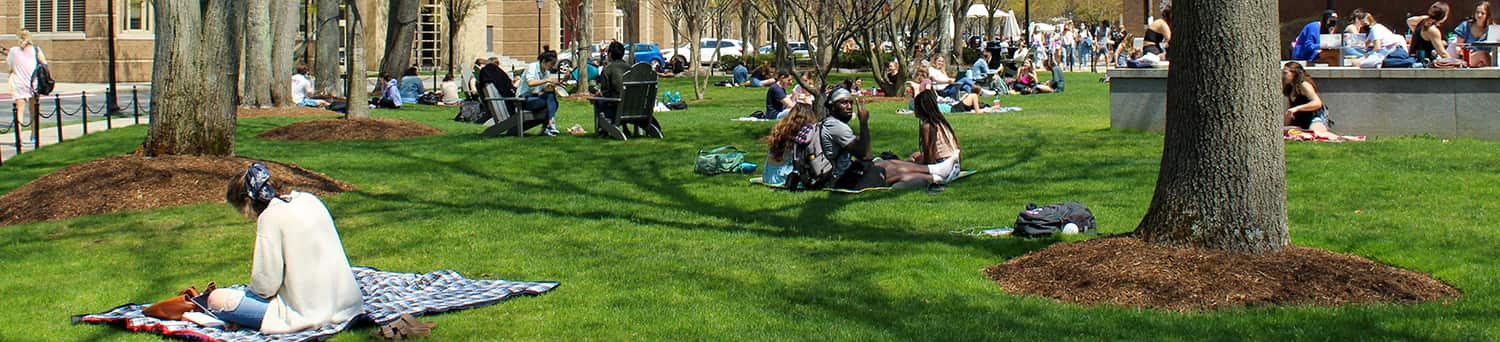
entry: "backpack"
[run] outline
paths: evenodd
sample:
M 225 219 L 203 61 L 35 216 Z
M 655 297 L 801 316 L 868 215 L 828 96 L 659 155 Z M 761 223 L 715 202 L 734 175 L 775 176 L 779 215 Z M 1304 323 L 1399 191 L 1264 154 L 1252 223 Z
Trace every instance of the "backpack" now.
M 489 119 L 489 115 L 482 110 L 480 101 L 474 100 L 466 100 L 462 102 L 459 112 L 454 119 L 456 121 L 470 123 L 483 123 Z
M 418 97 L 416 102 L 419 104 L 430 105 L 435 105 L 440 103 L 442 98 L 442 94 L 438 92 L 426 92 Z
M 34 91 L 37 96 L 46 95 L 50 95 L 54 89 L 55 85 L 55 81 L 50 74 L 50 70 L 46 64 L 38 63 L 36 68 L 33 73 Z M 34 46 L 34 48 L 39 56 L 41 55 L 40 49 Z
M 831 183 L 833 167 L 832 161 L 827 158 L 822 143 L 822 134 L 823 128 L 821 121 L 803 126 L 795 139 L 792 163 L 794 177 L 788 176 L 788 187 L 794 190 L 819 189 Z
M 1067 224 L 1076 224 L 1079 233 L 1093 233 L 1096 227 L 1094 217 L 1089 209 L 1082 204 L 1075 202 L 1049 204 L 1044 207 L 1039 207 L 1034 203 L 1027 204 L 1026 210 L 1020 212 L 1016 220 L 1013 235 L 1023 237 L 1045 236 L 1062 231 Z
M 731 145 L 724 145 L 705 151 L 700 149 L 695 163 L 694 172 L 699 174 L 708 175 L 714 175 L 735 172 L 744 161 L 744 153 Z

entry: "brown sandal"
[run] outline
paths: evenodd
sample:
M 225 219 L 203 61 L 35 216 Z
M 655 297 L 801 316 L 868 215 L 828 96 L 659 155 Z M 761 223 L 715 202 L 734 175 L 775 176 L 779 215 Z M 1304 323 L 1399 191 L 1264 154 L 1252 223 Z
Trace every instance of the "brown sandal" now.
M 381 326 L 369 334 L 373 337 L 384 339 L 394 339 L 396 340 L 429 336 L 432 328 L 435 327 L 436 323 L 420 321 L 409 315 L 402 314 L 399 319 L 387 324 Z

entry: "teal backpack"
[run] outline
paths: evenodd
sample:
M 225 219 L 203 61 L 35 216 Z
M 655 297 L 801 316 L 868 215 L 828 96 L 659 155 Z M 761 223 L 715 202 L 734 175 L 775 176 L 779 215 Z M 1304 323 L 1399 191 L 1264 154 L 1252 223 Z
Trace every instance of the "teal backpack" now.
M 694 170 L 695 173 L 706 175 L 715 175 L 725 173 L 733 173 L 744 161 L 744 153 L 731 145 L 725 145 L 710 149 L 706 151 L 700 150 L 697 157 Z

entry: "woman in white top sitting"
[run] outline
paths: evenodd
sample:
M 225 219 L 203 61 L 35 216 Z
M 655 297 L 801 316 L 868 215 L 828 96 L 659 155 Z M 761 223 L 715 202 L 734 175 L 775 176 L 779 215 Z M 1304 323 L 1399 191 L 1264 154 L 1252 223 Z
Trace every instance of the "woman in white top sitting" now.
M 251 278 L 248 291 L 233 289 L 217 289 L 208 294 L 207 306 L 219 319 L 270 334 L 296 332 L 348 321 L 362 312 L 362 293 L 350 269 L 332 218 L 325 206 L 314 194 L 298 192 L 279 194 L 271 183 L 271 173 L 259 162 L 251 165 L 245 174 L 232 180 L 227 188 L 226 199 L 229 204 L 257 222 Z

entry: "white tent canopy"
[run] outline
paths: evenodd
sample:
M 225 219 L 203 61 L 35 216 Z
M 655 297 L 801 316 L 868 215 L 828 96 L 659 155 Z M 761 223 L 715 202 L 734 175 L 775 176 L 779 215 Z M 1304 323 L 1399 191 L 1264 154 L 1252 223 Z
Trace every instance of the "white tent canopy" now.
M 998 10 L 990 11 L 987 5 L 980 4 L 977 4 L 970 6 L 966 14 L 966 18 L 986 18 L 992 15 L 997 18 L 1013 17 L 1013 14 L 1009 12 Z

